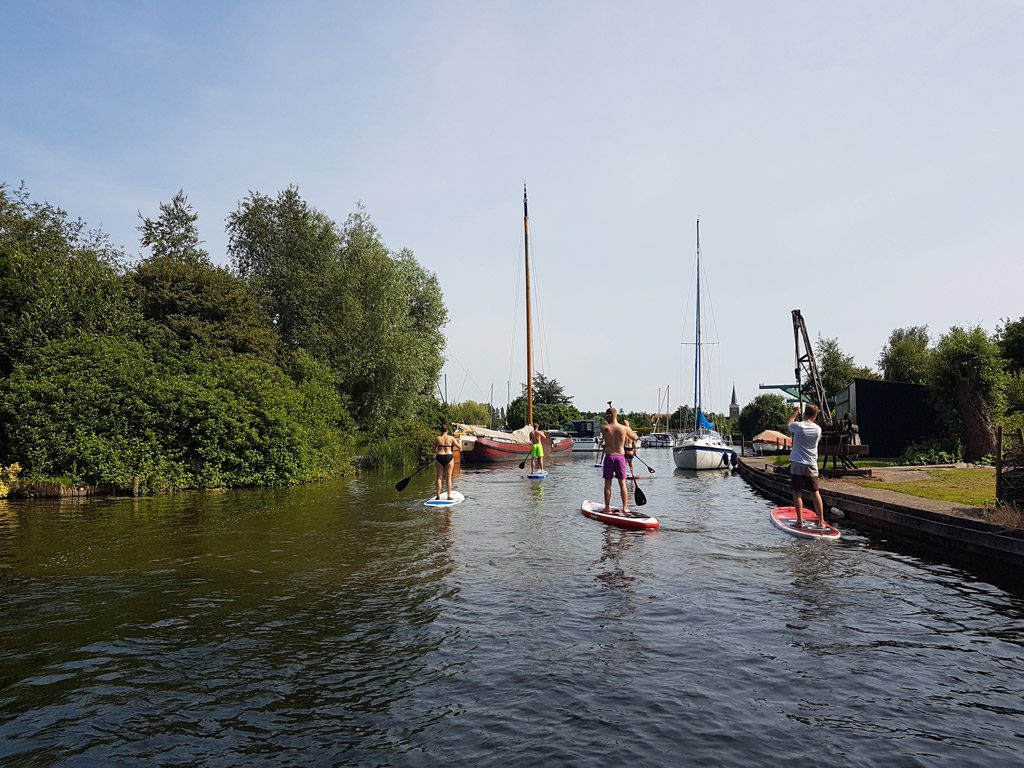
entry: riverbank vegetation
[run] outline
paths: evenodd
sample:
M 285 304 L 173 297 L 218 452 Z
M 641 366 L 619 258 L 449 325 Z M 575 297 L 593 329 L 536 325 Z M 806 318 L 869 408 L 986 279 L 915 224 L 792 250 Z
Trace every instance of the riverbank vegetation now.
M 62 476 L 76 482 L 153 492 L 196 487 L 290 484 L 335 476 L 350 471 L 356 448 L 368 447 L 378 463 L 403 463 L 428 446 L 438 414 L 431 392 L 442 364 L 447 313 L 436 277 L 421 267 L 409 250 L 389 251 L 364 208 L 358 208 L 340 225 L 305 201 L 293 186 L 273 196 L 250 192 L 228 219 L 228 267 L 215 265 L 198 238 L 197 215 L 181 191 L 152 218 L 140 217 L 141 244 L 148 254 L 136 261 L 57 207 L 31 200 L 26 190 L 0 185 L 0 465 L 21 464 L 24 479 Z

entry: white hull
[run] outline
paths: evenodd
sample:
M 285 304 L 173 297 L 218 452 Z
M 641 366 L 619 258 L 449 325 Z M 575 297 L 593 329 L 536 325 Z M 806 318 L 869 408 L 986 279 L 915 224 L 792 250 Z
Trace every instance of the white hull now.
M 714 470 L 729 469 L 732 456 L 734 452 L 733 448 L 723 442 L 720 438 L 703 436 L 698 437 L 689 436 L 680 440 L 672 449 L 674 463 L 678 468 L 693 470 Z
M 572 438 L 573 442 L 572 452 L 600 452 L 602 449 L 596 438 L 583 438 L 575 437 Z

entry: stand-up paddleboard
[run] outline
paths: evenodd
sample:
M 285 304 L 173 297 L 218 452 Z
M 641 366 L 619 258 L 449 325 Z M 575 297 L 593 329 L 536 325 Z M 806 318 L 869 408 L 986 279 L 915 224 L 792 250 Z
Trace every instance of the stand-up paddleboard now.
M 796 513 L 795 506 L 774 508 L 770 516 L 771 522 L 780 529 L 796 537 L 809 539 L 836 540 L 840 538 L 841 532 L 826 521 L 820 521 L 813 508 L 809 509 L 805 506 L 802 511 L 804 527 L 797 527 Z
M 465 499 L 464 494 L 454 490 L 451 493 L 451 499 L 448 499 L 446 493 L 442 492 L 440 498 L 431 498 L 423 502 L 425 506 L 432 507 L 450 507 L 462 503 Z
M 539 470 L 536 472 L 528 473 L 527 477 L 530 479 L 542 479 L 546 478 L 549 474 L 547 470 Z
M 624 513 L 618 508 L 612 507 L 610 512 L 604 512 L 604 504 L 586 499 L 581 506 L 581 514 L 609 525 L 630 529 L 656 529 L 660 527 L 659 521 L 655 518 L 639 512 L 631 511 Z

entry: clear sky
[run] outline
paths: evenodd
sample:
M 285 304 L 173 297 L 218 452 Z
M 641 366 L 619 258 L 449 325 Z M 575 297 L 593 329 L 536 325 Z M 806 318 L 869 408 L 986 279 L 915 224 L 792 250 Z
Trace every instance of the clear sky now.
M 174 2 L 0 2 L 0 182 L 27 184 L 34 198 L 59 204 L 137 255 L 137 211 L 150 216 L 181 187 L 200 214 L 200 231 L 214 260 L 226 264 L 224 218 L 250 190 L 272 194 L 294 182 L 306 199 L 341 223 L 362 200 L 390 248 L 407 248 L 440 279 L 449 311 L 447 398 L 503 401 L 525 378 L 521 267 L 521 186 L 527 182 L 539 307 L 536 356 L 583 409 L 598 409 L 609 398 L 628 410 L 654 410 L 659 390 L 671 385 L 673 406 L 692 397 L 693 292 L 694 222 L 700 215 L 709 339 L 715 342 L 705 406 L 724 411 L 734 382 L 741 405 L 759 394 L 758 385 L 793 379 L 792 308 L 802 309 L 812 336 L 834 337 L 859 365 L 874 365 L 892 329 L 926 323 L 935 338 L 953 325 L 980 325 L 992 332 L 1002 319 L 1024 315 L 1024 5 L 1016 0 L 895 2 Z

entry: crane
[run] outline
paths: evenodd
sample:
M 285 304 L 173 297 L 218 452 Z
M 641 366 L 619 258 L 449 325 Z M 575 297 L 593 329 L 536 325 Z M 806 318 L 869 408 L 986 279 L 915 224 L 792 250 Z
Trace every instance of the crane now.
M 836 422 L 818 370 L 804 319 L 799 309 L 793 309 L 792 313 L 795 347 L 795 370 L 796 388 L 795 395 L 802 406 L 806 393 L 808 401 L 813 401 L 820 409 L 822 436 L 818 451 L 825 459 L 823 469 L 827 468 L 830 457 L 832 461 L 831 475 L 862 473 L 851 460 L 851 456 L 868 455 L 868 446 L 860 443 L 859 430 L 848 414 L 842 421 Z M 839 470 L 839 463 L 847 471 Z

